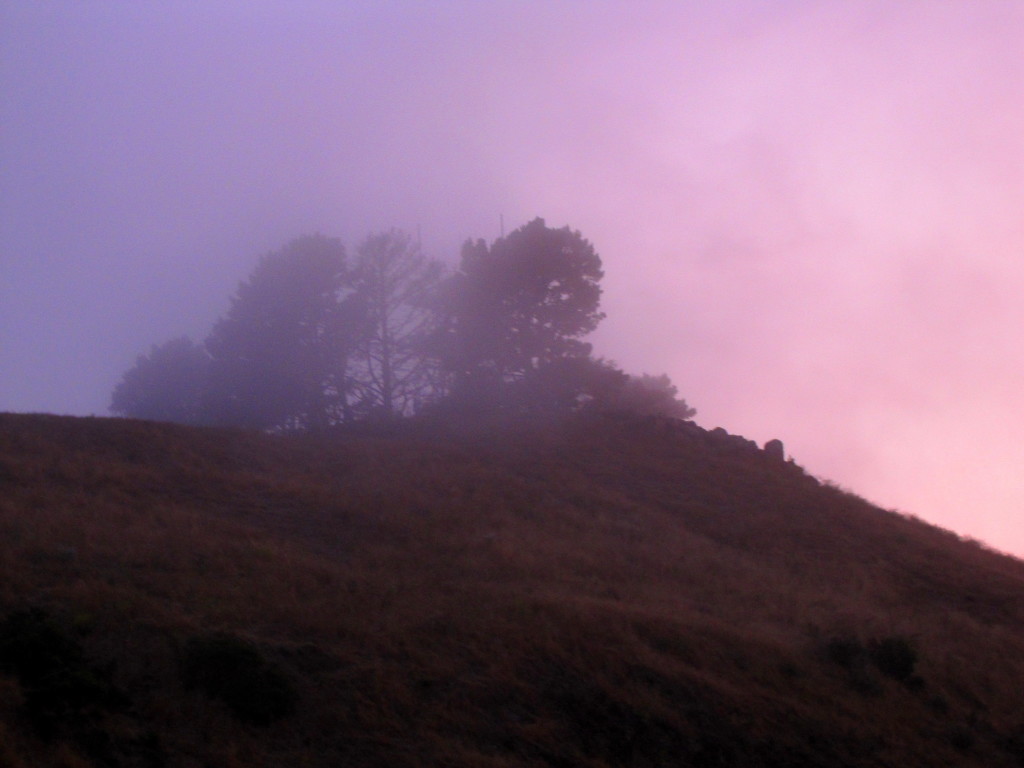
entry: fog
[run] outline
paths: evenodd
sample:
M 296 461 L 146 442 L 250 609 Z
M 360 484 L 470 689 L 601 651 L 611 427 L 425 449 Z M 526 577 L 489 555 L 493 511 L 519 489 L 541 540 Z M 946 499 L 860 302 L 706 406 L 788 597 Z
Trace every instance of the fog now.
M 888 508 L 897 508 L 1019 555 L 1024 554 L 1022 359 L 1024 184 L 1024 7 L 1004 2 L 667 2 L 207 3 L 52 3 L 13 0 L 0 7 L 0 411 L 106 414 L 112 389 L 139 353 L 178 335 L 202 340 L 258 257 L 299 235 L 318 232 L 340 237 L 351 248 L 369 233 L 394 226 L 418 233 L 428 254 L 454 262 L 463 239 L 494 237 L 537 216 L 581 231 L 602 254 L 605 321 L 592 338 L 597 352 L 635 373 L 669 373 L 705 427 L 719 426 L 761 442 L 778 436 L 799 464 Z

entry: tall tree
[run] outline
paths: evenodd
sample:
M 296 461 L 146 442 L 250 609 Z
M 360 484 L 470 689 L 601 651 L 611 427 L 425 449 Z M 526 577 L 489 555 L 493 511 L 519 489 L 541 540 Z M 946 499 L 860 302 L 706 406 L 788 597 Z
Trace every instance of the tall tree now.
M 443 344 L 446 364 L 454 376 L 456 388 L 486 392 L 509 383 L 530 378 L 545 367 L 568 360 L 588 358 L 592 347 L 581 339 L 594 330 L 604 315 L 599 310 L 603 272 L 600 258 L 591 244 L 571 228 L 550 229 L 540 217 L 488 245 L 482 240 L 467 242 L 463 247 L 460 269 L 447 286 L 448 319 Z
M 256 428 L 320 428 L 344 418 L 351 383 L 347 375 L 347 359 L 363 327 L 363 314 L 357 301 L 347 289 L 346 253 L 340 241 L 320 235 L 297 238 L 278 251 L 263 256 L 247 281 L 241 283 L 225 317 L 217 322 L 205 344 L 212 357 L 210 399 L 217 421 Z
M 370 413 L 389 417 L 408 414 L 431 395 L 434 361 L 427 353 L 425 343 L 437 319 L 430 302 L 443 275 L 443 267 L 439 262 L 426 256 L 408 234 L 395 229 L 366 237 L 357 250 L 357 262 L 353 271 L 353 285 L 366 314 L 364 333 L 358 344 L 354 372 L 358 383 L 361 405 Z
M 185 336 L 152 347 L 148 355 L 140 355 L 132 368 L 127 370 L 113 392 L 110 407 L 112 413 L 133 418 L 189 424 L 200 424 L 205 421 L 204 400 L 211 360 L 204 349 Z

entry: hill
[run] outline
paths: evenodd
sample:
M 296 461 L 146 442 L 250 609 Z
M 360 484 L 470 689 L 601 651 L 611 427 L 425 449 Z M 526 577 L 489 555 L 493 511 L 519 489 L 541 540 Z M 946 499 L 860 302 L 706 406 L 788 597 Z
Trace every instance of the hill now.
M 533 766 L 1024 766 L 1024 564 L 915 519 L 882 510 L 738 440 L 659 420 L 595 417 L 543 425 L 484 425 L 456 430 L 408 426 L 387 433 L 284 437 L 122 420 L 0 414 L 0 766 L 436 766 L 506 768 Z

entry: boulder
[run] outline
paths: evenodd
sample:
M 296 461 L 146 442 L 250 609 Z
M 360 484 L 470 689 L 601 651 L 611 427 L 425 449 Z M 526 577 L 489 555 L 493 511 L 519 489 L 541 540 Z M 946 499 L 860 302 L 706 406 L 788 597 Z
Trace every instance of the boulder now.
M 766 455 L 773 459 L 780 461 L 784 461 L 785 459 L 784 446 L 782 441 L 778 439 L 773 439 L 766 442 L 763 449 Z

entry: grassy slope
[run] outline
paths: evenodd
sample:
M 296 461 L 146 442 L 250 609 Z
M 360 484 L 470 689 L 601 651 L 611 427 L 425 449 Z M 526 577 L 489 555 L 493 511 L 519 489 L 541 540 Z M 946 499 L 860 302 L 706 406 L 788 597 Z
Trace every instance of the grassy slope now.
M 42 729 L 32 714 L 38 687 L 9 664 L 0 675 L 0 765 L 300 766 L 359 765 L 428 766 L 1024 766 L 1024 564 L 924 524 L 884 511 L 757 452 L 727 451 L 650 422 L 603 419 L 503 431 L 500 444 L 476 434 L 281 438 L 117 420 L 0 415 L 0 617 L 31 606 L 84 649 L 80 666 L 114 692 L 80 702 L 56 694 L 58 714 Z M 247 724 L 220 701 L 182 684 L 189 640 L 215 631 L 244 638 L 285 675 L 298 695 L 296 711 L 268 725 Z M 913 675 L 886 664 L 885 649 L 915 650 Z

